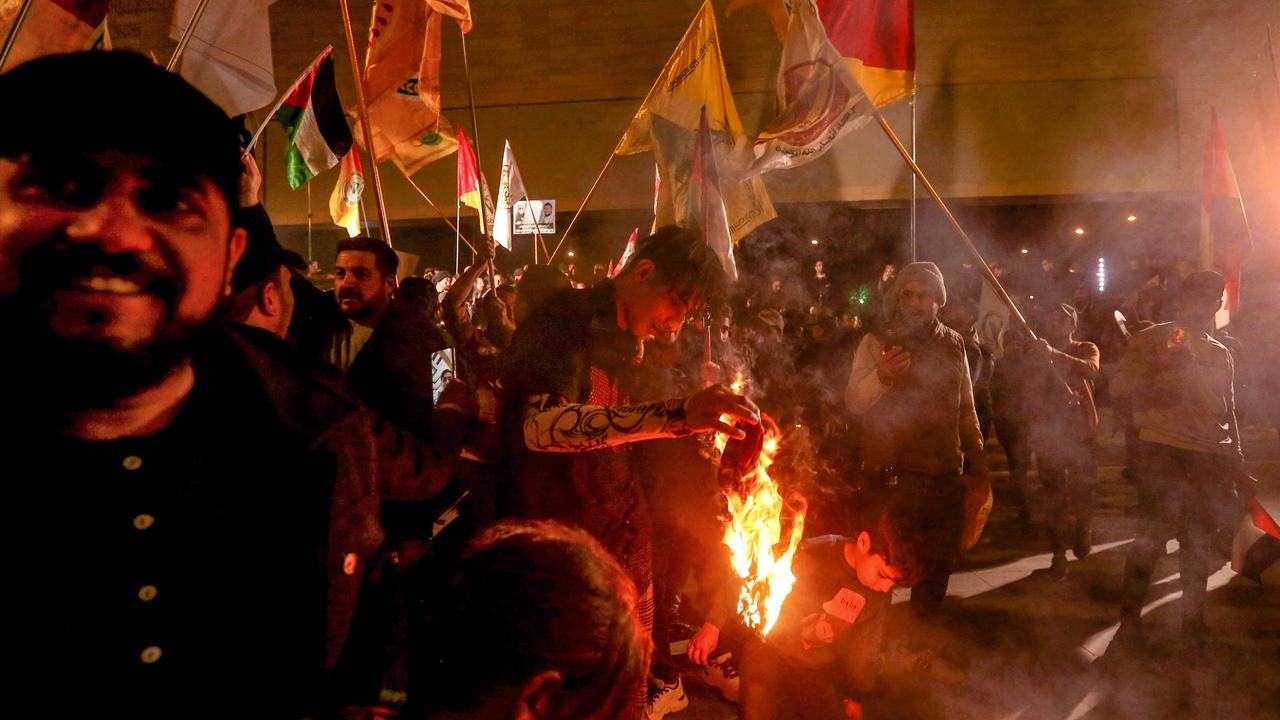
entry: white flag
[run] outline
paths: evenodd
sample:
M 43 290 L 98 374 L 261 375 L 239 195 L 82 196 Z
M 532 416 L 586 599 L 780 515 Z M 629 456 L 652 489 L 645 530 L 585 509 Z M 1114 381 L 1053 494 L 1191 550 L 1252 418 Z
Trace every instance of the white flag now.
M 268 6 L 276 0 L 210 0 L 193 33 L 181 59 L 179 71 L 182 76 L 208 96 L 232 117 L 250 112 L 271 104 L 276 97 L 268 15 Z M 200 0 L 178 0 L 175 6 L 169 37 L 180 39 Z
M 994 358 L 998 360 L 1003 356 L 1003 337 L 1010 323 L 1011 315 L 1009 308 L 1002 300 L 989 281 L 983 278 L 976 326 L 979 342 L 990 350 Z
M 492 235 L 496 242 L 509 251 L 512 249 L 512 209 L 515 202 L 528 197 L 521 175 L 508 140 L 505 144 Z
M 756 158 L 751 167 L 753 173 L 803 165 L 822 155 L 841 137 L 869 121 L 875 115 L 875 107 L 859 85 L 844 59 L 831 43 L 811 0 L 801 0 L 793 4 L 789 30 L 784 44 L 777 85 L 778 115 L 759 133 L 754 148 Z

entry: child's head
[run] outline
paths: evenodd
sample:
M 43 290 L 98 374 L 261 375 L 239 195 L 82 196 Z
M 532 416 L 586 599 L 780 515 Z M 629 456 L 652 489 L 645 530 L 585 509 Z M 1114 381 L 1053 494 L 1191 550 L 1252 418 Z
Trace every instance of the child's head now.
M 875 591 L 885 592 L 896 586 L 912 587 L 922 578 L 930 553 L 934 551 L 927 539 L 917 518 L 908 504 L 896 498 L 890 497 L 856 509 L 851 516 L 850 546 L 846 550 L 846 556 L 862 584 Z

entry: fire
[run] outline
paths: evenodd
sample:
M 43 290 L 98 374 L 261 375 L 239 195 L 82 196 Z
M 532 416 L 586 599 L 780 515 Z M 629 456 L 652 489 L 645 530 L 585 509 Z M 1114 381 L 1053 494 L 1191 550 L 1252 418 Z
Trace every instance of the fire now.
M 729 548 L 733 569 L 742 582 L 736 612 L 746 626 L 765 635 L 772 629 L 795 582 L 792 562 L 803 535 L 806 509 L 802 499 L 793 507 L 794 517 L 790 518 L 789 534 L 784 545 L 783 535 L 785 500 L 769 471 L 780 448 L 780 430 L 770 424 L 766 429 L 761 451 L 754 467 L 735 486 L 724 488 L 730 517 L 722 541 Z M 728 439 L 719 435 L 716 446 L 723 452 Z M 733 385 L 736 392 L 741 390 L 741 380 Z

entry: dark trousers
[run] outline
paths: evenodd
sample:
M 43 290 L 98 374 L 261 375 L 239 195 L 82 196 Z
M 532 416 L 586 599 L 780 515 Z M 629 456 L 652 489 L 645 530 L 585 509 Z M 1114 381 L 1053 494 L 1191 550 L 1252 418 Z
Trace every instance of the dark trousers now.
M 739 719 L 744 720 L 772 720 L 778 717 L 799 720 L 830 720 L 843 717 L 843 698 L 835 686 L 839 667 L 823 668 L 810 668 L 793 662 L 756 637 L 744 643 L 740 665 L 741 678 L 739 704 Z
M 1208 576 L 1227 556 L 1231 540 L 1245 509 L 1229 476 L 1230 458 L 1223 455 L 1195 452 L 1140 440 L 1136 449 L 1136 484 L 1139 496 L 1139 520 L 1136 538 L 1127 557 L 1121 597 L 1121 616 L 1123 621 L 1138 621 L 1157 561 L 1164 553 L 1167 540 L 1177 537 L 1179 546 L 1183 625 L 1202 624 Z
M 965 487 L 959 474 L 931 475 L 899 471 L 896 485 L 885 488 L 886 491 L 899 493 L 901 501 L 907 503 L 913 516 L 917 518 L 931 550 L 926 561 L 923 579 L 912 589 L 910 603 L 915 614 L 920 617 L 928 617 L 935 614 L 946 594 L 949 578 L 960 551 L 964 523 Z
M 1094 491 L 1097 480 L 1096 446 L 1092 438 L 1071 440 L 1045 438 L 1037 444 L 1036 453 L 1040 481 L 1042 486 L 1045 520 L 1054 554 L 1063 554 L 1072 543 L 1076 530 L 1089 525 L 1092 519 Z

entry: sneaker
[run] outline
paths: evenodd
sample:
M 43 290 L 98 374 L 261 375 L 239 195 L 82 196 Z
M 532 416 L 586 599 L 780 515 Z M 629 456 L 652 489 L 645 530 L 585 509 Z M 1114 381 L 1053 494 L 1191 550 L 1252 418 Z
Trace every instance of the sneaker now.
M 685 709 L 689 703 L 688 698 L 683 688 L 682 679 L 678 676 L 675 684 L 668 684 L 656 679 L 650 688 L 644 716 L 649 720 L 659 720 L 668 714 L 675 713 Z
M 731 653 L 726 653 L 709 661 L 704 671 L 704 681 L 709 685 L 716 688 L 725 700 L 732 703 L 737 703 L 739 698 L 740 678 L 738 669 Z
M 1082 559 L 1088 556 L 1092 549 L 1092 523 L 1088 520 L 1083 520 L 1076 523 L 1074 543 L 1072 549 L 1077 559 Z

